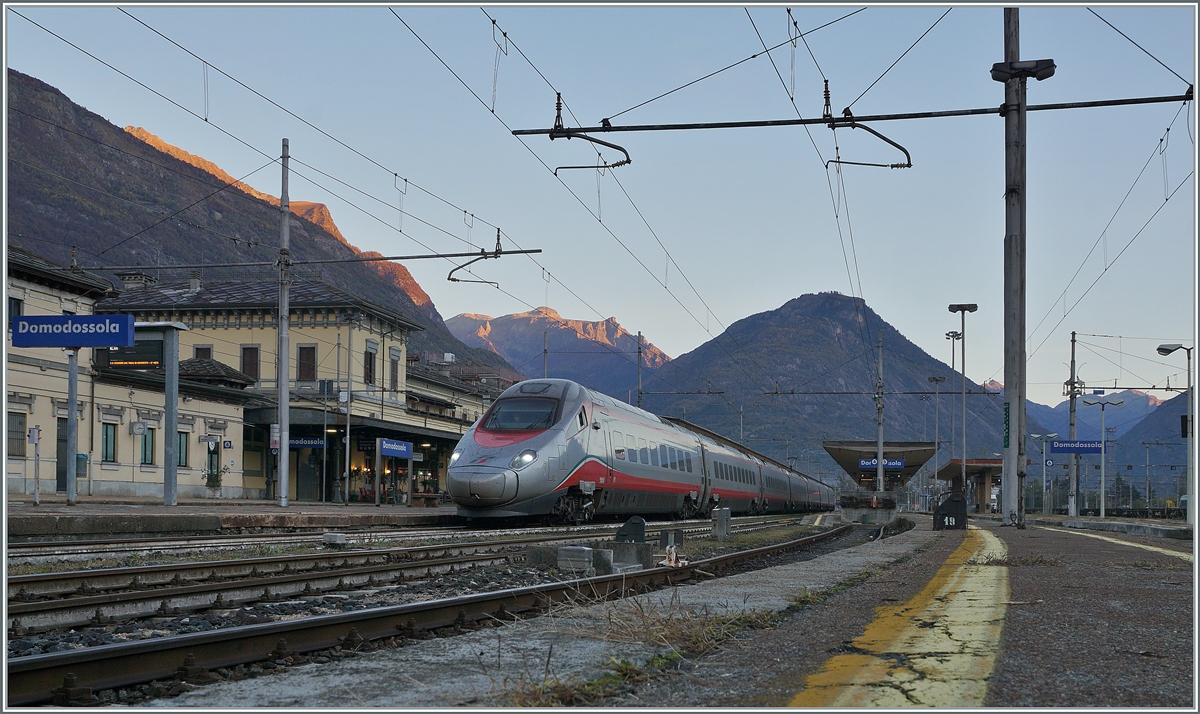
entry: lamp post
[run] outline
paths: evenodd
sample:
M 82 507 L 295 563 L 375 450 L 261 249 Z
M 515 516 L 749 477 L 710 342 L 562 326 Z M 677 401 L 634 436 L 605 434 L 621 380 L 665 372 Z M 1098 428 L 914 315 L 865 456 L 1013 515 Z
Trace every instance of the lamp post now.
M 1193 495 L 1193 465 L 1192 436 L 1194 428 L 1192 398 L 1191 350 L 1195 347 L 1186 347 L 1177 343 L 1160 345 L 1156 350 L 1160 355 L 1167 356 L 1180 349 L 1185 350 L 1187 361 L 1187 374 L 1188 380 L 1187 403 L 1188 409 L 1186 431 L 1186 478 L 1188 501 L 1186 518 L 1188 524 L 1195 524 L 1195 507 Z
M 938 469 L 938 455 L 940 451 L 940 384 L 945 382 L 947 378 L 939 376 L 931 376 L 927 378 L 930 383 L 934 384 L 935 388 L 935 451 L 933 472 L 936 480 L 936 476 Z
M 1045 446 L 1046 448 L 1046 442 L 1058 438 L 1058 433 L 1049 433 L 1044 435 L 1036 434 L 1031 434 L 1030 437 L 1036 441 L 1040 441 L 1042 445 L 1042 452 L 1043 474 L 1042 513 L 1045 514 L 1049 513 L 1048 504 L 1046 496 L 1047 488 L 1047 464 Z
M 950 340 L 952 348 L 951 370 L 954 371 L 956 363 L 955 352 L 957 341 L 962 339 L 962 333 L 958 331 L 950 331 L 946 333 L 946 339 Z M 952 460 L 954 447 L 957 438 L 954 419 L 955 415 L 955 406 L 952 399 L 951 418 L 951 424 L 950 455 Z M 965 492 L 965 482 L 962 486 Z
M 1105 407 L 1110 405 L 1115 406 L 1119 406 L 1123 404 L 1123 400 L 1115 400 L 1111 401 L 1103 400 L 1095 400 L 1083 399 L 1084 405 L 1100 405 L 1102 413 L 1101 422 L 1101 440 L 1102 444 L 1100 469 L 1101 473 L 1100 484 L 1100 517 L 1105 518 L 1106 492 L 1106 455 L 1107 433 L 1105 429 Z
M 975 312 L 978 308 L 978 304 L 950 304 L 947 309 L 952 313 L 961 313 L 961 328 L 959 334 L 963 344 L 961 359 L 962 365 L 961 373 L 962 377 L 962 453 L 961 470 L 963 486 L 966 489 L 966 399 L 965 354 L 965 316 L 967 312 Z

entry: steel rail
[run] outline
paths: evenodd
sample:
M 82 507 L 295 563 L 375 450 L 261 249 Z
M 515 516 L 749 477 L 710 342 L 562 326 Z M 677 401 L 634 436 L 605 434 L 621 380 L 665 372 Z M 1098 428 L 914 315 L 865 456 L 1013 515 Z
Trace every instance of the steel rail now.
M 398 637 L 413 639 L 477 628 L 483 623 L 547 611 L 552 605 L 577 598 L 606 599 L 688 581 L 699 571 L 709 572 L 796 547 L 818 543 L 842 533 L 851 526 L 844 525 L 819 534 L 777 544 L 700 560 L 678 568 L 666 567 L 458 597 L 191 634 L 12 659 L 8 661 L 8 706 L 22 706 L 51 701 L 67 705 L 71 700 L 92 701 L 91 692 L 242 664 L 342 646 L 353 650 L 366 642 Z
M 502 552 L 506 548 L 537 543 L 577 540 L 579 535 L 533 536 L 496 541 L 345 552 L 120 568 L 15 576 L 9 579 L 8 615 L 11 619 L 10 632 L 27 635 L 47 629 L 103 624 L 159 615 L 164 616 L 263 601 L 269 601 L 386 585 L 407 579 L 407 573 L 424 571 L 426 577 L 453 570 L 458 566 L 476 567 L 510 561 L 514 554 Z M 736 529 L 740 533 L 767 527 L 760 524 Z

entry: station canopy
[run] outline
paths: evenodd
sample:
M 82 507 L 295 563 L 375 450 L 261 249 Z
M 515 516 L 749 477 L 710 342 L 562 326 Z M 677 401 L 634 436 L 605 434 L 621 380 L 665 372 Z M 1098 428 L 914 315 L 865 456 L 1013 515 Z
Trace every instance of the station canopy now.
M 936 452 L 937 446 L 936 442 L 898 441 L 884 441 L 883 446 L 885 462 L 903 461 L 903 465 L 898 467 L 885 466 L 885 490 L 895 490 L 907 483 Z M 825 450 L 856 484 L 872 490 L 877 471 L 875 465 L 861 466 L 862 462 L 871 462 L 877 457 L 878 441 L 826 440 L 821 443 Z
M 1003 468 L 1003 459 L 987 459 L 981 458 L 973 459 L 967 458 L 966 463 L 966 471 L 968 479 L 990 477 L 992 485 L 1000 485 Z M 955 458 L 943 465 L 936 475 L 936 479 L 951 482 L 962 475 L 962 460 Z

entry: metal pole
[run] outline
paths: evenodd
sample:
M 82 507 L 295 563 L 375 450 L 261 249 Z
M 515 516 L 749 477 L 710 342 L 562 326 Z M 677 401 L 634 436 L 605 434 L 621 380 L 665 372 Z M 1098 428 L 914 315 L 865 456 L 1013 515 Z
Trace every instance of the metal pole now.
M 548 354 L 548 332 L 544 331 L 543 335 L 544 339 L 543 354 L 543 379 L 547 378 L 548 374 L 547 360 Z M 640 371 L 640 342 L 639 344 L 639 373 Z
M 1102 415 L 1101 434 L 1102 449 L 1101 453 L 1100 478 L 1100 517 L 1105 518 L 1106 494 L 1106 447 L 1107 437 L 1105 429 L 1105 424 L 1106 402 L 1100 402 Z
M 177 506 L 178 484 L 178 439 L 179 361 L 179 330 L 171 326 L 163 328 L 163 339 L 165 371 L 164 429 L 166 433 L 164 451 L 164 506 Z
M 966 459 L 967 457 L 966 434 L 966 399 L 965 352 L 965 318 L 966 310 L 961 311 L 961 331 L 963 346 L 961 353 L 961 360 L 962 370 L 961 374 L 962 394 L 962 451 L 961 474 L 964 491 L 967 487 Z
M 642 392 L 642 334 L 639 330 L 637 338 L 637 358 L 638 390 L 638 401 L 637 406 L 641 409 L 643 405 Z
M 328 454 L 328 396 L 327 391 L 323 396 L 323 424 L 321 437 L 323 441 L 322 456 L 321 499 L 322 504 L 326 500 L 325 496 L 327 484 Z
M 1076 403 L 1079 390 L 1076 377 L 1076 362 L 1075 357 L 1076 333 L 1072 330 L 1071 337 L 1071 358 L 1070 367 L 1071 375 L 1068 389 L 1069 393 L 1069 440 L 1073 442 L 1077 440 L 1077 407 Z M 1073 517 L 1078 517 L 1079 466 L 1079 454 L 1073 452 L 1070 456 L 1070 463 L 1068 483 L 1068 516 Z
M 877 456 L 876 479 L 876 491 L 884 492 L 884 449 L 883 445 L 884 435 L 884 420 L 883 413 L 884 407 L 883 392 L 884 388 L 883 375 L 883 360 L 882 331 L 881 327 L 878 337 L 878 365 L 877 390 L 875 394 L 877 414 Z
M 279 320 L 276 376 L 278 400 L 278 422 L 280 426 L 280 439 L 278 465 L 278 506 L 288 507 L 290 467 L 289 461 L 290 453 L 290 395 L 289 391 L 290 369 L 290 351 L 289 334 L 290 314 L 289 295 L 290 273 L 290 207 L 288 193 L 288 176 L 289 142 L 285 137 L 282 143 L 282 172 L 280 245 Z
M 1046 437 L 1041 440 L 1042 445 L 1043 484 L 1042 495 L 1043 504 L 1042 505 L 1042 514 L 1048 514 L 1047 487 L 1047 464 L 1045 454 Z
M 40 505 L 40 425 L 35 425 L 34 429 L 37 436 L 34 442 L 34 506 Z
M 1195 520 L 1194 473 L 1193 464 L 1195 456 L 1193 450 L 1193 436 L 1194 430 L 1191 356 L 1192 348 L 1186 348 L 1188 380 L 1188 426 L 1186 442 L 1186 475 L 1188 496 L 1187 519 L 1187 524 L 1194 524 Z
M 1003 502 L 1002 525 L 1023 527 L 1023 505 L 1021 495 L 1025 472 L 1022 444 L 1024 437 L 1022 426 L 1025 342 L 1024 325 L 1025 301 L 1025 217 L 1026 195 L 1025 93 L 1027 79 L 1022 75 L 1005 81 L 1005 128 L 1006 232 L 1004 240 L 1004 369 L 1005 423 L 1003 469 Z M 1004 62 L 1011 63 L 1020 62 L 1019 29 L 1019 9 L 1004 8 Z
M 1152 508 L 1152 504 L 1150 496 L 1150 486 L 1149 463 L 1149 443 L 1143 442 L 1145 449 L 1145 473 L 1146 489 L 1145 498 L 1147 509 L 1148 510 Z
M 67 505 L 72 506 L 76 505 L 76 488 L 77 468 L 76 461 L 78 418 L 77 408 L 78 394 L 78 348 L 71 348 L 67 350 L 68 356 L 68 384 L 67 407 L 68 413 L 67 420 L 67 449 L 66 489 Z
M 343 475 L 344 483 L 344 495 L 345 503 L 349 504 L 350 474 L 351 450 L 351 424 L 352 390 L 351 349 L 353 329 L 353 323 L 349 323 L 347 333 L 347 342 L 346 349 L 347 357 L 346 392 L 347 396 L 346 403 L 345 464 L 345 470 Z
M 341 381 L 340 367 L 342 345 L 341 342 L 341 334 L 339 329 L 335 351 L 336 364 L 335 381 L 335 390 L 340 393 Z M 332 502 L 336 504 L 344 503 L 341 496 L 342 491 L 340 481 L 335 474 L 334 480 L 333 497 Z M 348 448 L 348 439 L 345 446 Z M 326 445 L 328 449 L 328 441 Z

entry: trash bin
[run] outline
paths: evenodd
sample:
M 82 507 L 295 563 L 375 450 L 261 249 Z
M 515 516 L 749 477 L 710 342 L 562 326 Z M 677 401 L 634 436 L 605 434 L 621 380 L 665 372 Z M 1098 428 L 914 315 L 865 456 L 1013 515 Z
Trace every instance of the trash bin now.
M 967 503 L 964 495 L 957 493 L 950 493 L 935 510 L 933 530 L 958 529 L 967 529 Z

